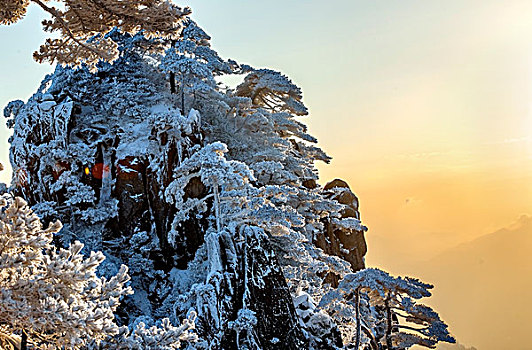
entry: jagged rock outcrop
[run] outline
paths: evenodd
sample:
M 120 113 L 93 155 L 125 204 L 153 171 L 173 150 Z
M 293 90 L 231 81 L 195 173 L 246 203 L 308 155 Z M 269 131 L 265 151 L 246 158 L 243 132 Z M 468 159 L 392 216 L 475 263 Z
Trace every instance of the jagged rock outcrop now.
M 315 244 L 329 254 L 340 257 L 350 263 L 353 271 L 358 271 L 365 268 L 364 256 L 367 252 L 367 247 L 364 235 L 367 229 L 363 226 L 358 229 L 348 229 L 336 224 L 330 218 L 323 219 L 324 231 L 317 235 L 315 239 Z M 348 184 L 344 181 L 339 179 L 335 179 L 324 186 L 322 192 L 326 196 L 346 206 L 340 211 L 342 218 L 353 218 L 360 219 L 360 214 L 358 209 L 359 205 L 358 199 L 355 194 L 351 191 Z

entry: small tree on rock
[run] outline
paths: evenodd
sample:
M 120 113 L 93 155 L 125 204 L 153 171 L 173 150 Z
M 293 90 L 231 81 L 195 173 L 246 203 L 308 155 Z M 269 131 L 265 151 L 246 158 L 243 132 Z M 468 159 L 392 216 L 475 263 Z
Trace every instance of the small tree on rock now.
M 331 306 L 341 314 L 347 314 L 345 307 L 354 309 L 356 332 L 355 349 L 360 348 L 362 331 L 366 332 L 370 350 L 393 350 L 406 349 L 416 345 L 432 348 L 440 341 L 454 343 L 455 339 L 448 333 L 447 326 L 433 309 L 421 304 L 417 304 L 415 300 L 431 296 L 430 290 L 433 286 L 409 277 L 394 277 L 379 269 L 369 268 L 345 276 L 340 282 L 338 288 L 327 293 L 320 302 L 320 306 L 326 308 Z M 369 302 L 365 308 L 361 308 L 361 298 L 363 294 Z M 344 308 L 337 304 L 343 304 Z M 384 332 L 379 332 L 380 328 Z

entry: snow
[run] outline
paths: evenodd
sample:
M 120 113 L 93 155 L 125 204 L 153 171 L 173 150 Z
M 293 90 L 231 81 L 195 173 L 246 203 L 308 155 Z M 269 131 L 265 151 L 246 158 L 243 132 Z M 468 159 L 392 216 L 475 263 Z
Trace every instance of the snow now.
M 56 106 L 56 102 L 54 101 L 45 101 L 39 104 L 39 109 L 45 112 L 51 111 L 54 106 Z
M 360 232 L 366 231 L 366 227 L 362 225 L 360 220 L 353 218 L 344 218 L 340 219 L 336 218 L 332 218 L 331 222 L 335 225 L 342 228 L 346 230 L 350 230 Z
M 124 159 L 130 156 L 137 157 L 145 155 L 149 153 L 151 148 L 154 147 L 154 143 L 150 138 L 151 127 L 148 120 L 144 120 L 140 122 L 130 123 L 124 125 L 124 133 L 116 149 L 116 159 Z

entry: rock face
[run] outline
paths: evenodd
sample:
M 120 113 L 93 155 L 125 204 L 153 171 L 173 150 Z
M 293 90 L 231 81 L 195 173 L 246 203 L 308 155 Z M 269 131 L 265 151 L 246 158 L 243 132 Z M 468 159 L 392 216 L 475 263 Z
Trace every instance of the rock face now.
M 250 281 L 246 287 L 249 291 L 250 309 L 256 312 L 258 331 L 262 336 L 260 342 L 263 349 L 308 349 L 308 343 L 305 339 L 299 327 L 299 321 L 284 276 L 266 235 L 248 235 L 246 258 L 244 270 L 247 276 L 245 280 Z M 263 281 L 261 286 L 251 282 L 259 277 Z
M 341 334 L 337 326 L 326 313 L 317 309 L 316 304 L 310 295 L 304 292 L 300 292 L 294 299 L 294 303 L 296 307 L 296 311 L 309 332 L 315 335 L 312 340 L 310 345 L 312 349 L 319 350 L 323 350 L 341 348 L 343 344 Z
M 348 230 L 338 225 L 336 225 L 329 219 L 323 220 L 324 227 L 324 231 L 317 235 L 314 243 L 328 254 L 340 257 L 350 263 L 353 271 L 358 271 L 365 268 L 364 256 L 367 252 L 367 247 L 364 234 L 367 229 L 362 226 L 360 230 Z M 358 199 L 355 194 L 351 191 L 348 185 L 344 180 L 336 179 L 324 185 L 323 194 L 327 197 L 333 199 L 346 206 L 341 212 L 342 218 L 353 218 L 360 219 L 360 214 L 358 208 Z

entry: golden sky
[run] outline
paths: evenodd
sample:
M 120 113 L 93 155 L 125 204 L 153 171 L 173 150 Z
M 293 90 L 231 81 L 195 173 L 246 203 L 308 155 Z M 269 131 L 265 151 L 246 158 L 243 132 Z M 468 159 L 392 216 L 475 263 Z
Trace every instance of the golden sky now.
M 532 215 L 532 2 L 515 0 L 373 1 L 332 0 L 325 3 L 317 0 L 259 2 L 239 0 L 180 1 L 193 7 L 195 19 L 213 36 L 213 46 L 223 56 L 256 66 L 281 70 L 301 86 L 311 115 L 304 120 L 321 146 L 334 159 L 330 165 L 319 167 L 323 183 L 337 177 L 346 179 L 360 199 L 362 220 L 369 227 L 367 265 L 381 267 L 395 274 L 421 277 L 437 286 L 431 304 L 439 311 L 461 343 L 483 350 L 529 350 L 525 337 L 532 324 L 528 315 L 532 310 L 530 238 L 532 229 L 528 221 L 518 219 L 523 214 Z M 17 98 L 26 99 L 50 67 L 31 64 L 31 54 L 42 40 L 37 12 L 31 10 L 29 19 L 17 27 L 1 28 L 0 46 L 14 48 L 0 56 L 1 103 Z M 1 162 L 7 164 L 7 132 L 0 129 Z M 510 286 L 521 286 L 517 293 Z M 499 244 L 485 244 L 486 239 Z M 510 226 L 510 231 L 497 231 Z
M 416 276 L 437 285 L 430 302 L 448 323 L 459 342 L 485 350 L 511 349 L 527 350 L 530 344 L 523 342 L 532 326 L 529 315 L 532 310 L 532 224 L 515 223 L 522 214 L 532 213 L 532 2 L 475 2 L 459 4 L 451 1 L 447 6 L 409 2 L 397 13 L 374 13 L 374 24 L 365 30 L 374 36 L 353 43 L 356 53 L 349 56 L 349 64 L 332 69 L 346 73 L 335 76 L 344 89 L 323 89 L 323 104 L 315 103 L 307 92 L 306 99 L 311 107 L 311 130 L 318 134 L 321 144 L 334 158 L 331 166 L 319 166 L 324 181 L 337 177 L 346 178 L 360 199 L 362 219 L 369 228 L 367 235 L 369 250 L 366 261 L 369 266 L 379 266 L 395 274 Z M 499 229 L 516 225 L 521 235 L 491 234 Z M 500 244 L 481 246 L 482 239 L 495 236 Z

